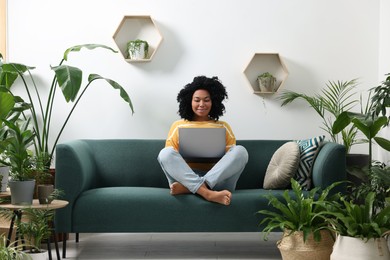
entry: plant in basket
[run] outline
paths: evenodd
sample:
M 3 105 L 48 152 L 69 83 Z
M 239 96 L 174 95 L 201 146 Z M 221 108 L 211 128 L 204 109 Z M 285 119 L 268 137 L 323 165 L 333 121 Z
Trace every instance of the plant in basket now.
M 295 180 L 291 179 L 292 190 L 285 190 L 283 195 L 276 193 L 272 193 L 265 195 L 272 207 L 272 210 L 261 210 L 257 213 L 267 216 L 261 221 L 260 226 L 264 226 L 263 231 L 266 240 L 270 232 L 282 230 L 283 234 L 282 239 L 276 244 L 281 252 L 283 259 L 329 259 L 334 241 L 333 233 L 326 220 L 326 213 L 324 210 L 326 206 L 326 202 L 333 197 L 331 191 L 334 187 L 340 184 L 340 182 L 334 183 L 322 191 L 318 187 L 308 191 L 303 191 L 299 183 Z

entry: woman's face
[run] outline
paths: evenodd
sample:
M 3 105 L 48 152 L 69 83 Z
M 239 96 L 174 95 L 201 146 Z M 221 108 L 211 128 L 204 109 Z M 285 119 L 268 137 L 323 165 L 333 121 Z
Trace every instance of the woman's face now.
M 212 103 L 210 95 L 208 91 L 207 90 L 199 89 L 194 92 L 192 99 L 192 109 L 194 113 L 194 117 L 193 120 L 196 121 L 208 121 L 209 119 L 208 115 L 209 115 L 212 105 Z

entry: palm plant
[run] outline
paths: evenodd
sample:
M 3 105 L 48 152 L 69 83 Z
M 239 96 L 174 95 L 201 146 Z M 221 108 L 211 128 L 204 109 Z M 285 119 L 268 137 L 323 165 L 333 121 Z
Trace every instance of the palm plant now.
M 332 132 L 332 128 L 335 120 L 342 112 L 351 110 L 359 101 L 353 98 L 356 93 L 354 90 L 357 84 L 356 79 L 348 81 L 330 81 L 326 84 L 326 88 L 321 91 L 321 94 L 311 96 L 291 91 L 285 91 L 278 97 L 282 102 L 282 107 L 298 99 L 301 99 L 307 102 L 317 113 L 323 119 L 323 125 L 321 128 L 329 134 L 331 141 L 345 145 L 348 154 L 352 145 L 361 142 L 356 139 L 357 129 L 353 126 L 345 129 L 341 132 L 341 136 Z
M 68 59 L 68 55 L 72 52 L 78 52 L 84 48 L 91 50 L 101 48 L 115 53 L 118 52 L 107 46 L 98 44 L 87 44 L 83 45 L 77 45 L 67 49 L 64 54 L 58 66 L 50 67 L 55 72 L 49 89 L 46 103 L 43 102 L 37 86 L 31 71 L 34 67 L 16 63 L 8 63 L 0 64 L 0 92 L 9 91 L 18 77 L 19 77 L 26 92 L 30 105 L 31 118 L 36 138 L 34 140 L 35 154 L 47 158 L 46 167 L 50 167 L 55 148 L 74 110 L 82 97 L 91 84 L 97 80 L 104 80 L 113 88 L 119 90 L 121 98 L 128 104 L 133 113 L 133 106 L 128 94 L 123 87 L 113 80 L 101 76 L 96 74 L 90 74 L 87 82 L 80 93 L 82 82 L 82 70 L 76 67 L 64 64 Z M 74 102 L 59 131 L 54 136 L 54 140 L 53 144 L 49 145 L 50 130 L 52 115 L 57 87 L 61 89 L 66 102 Z M 4 101 L 0 100 L 0 104 Z
M 26 259 L 26 254 L 23 250 L 24 244 L 17 244 L 18 240 L 11 243 L 7 246 L 7 239 L 4 235 L 0 235 L 0 259 L 5 260 L 21 260 Z
M 32 253 L 38 253 L 43 251 L 41 245 L 43 240 L 50 238 L 52 231 L 49 225 L 50 221 L 52 221 L 54 216 L 54 211 L 45 209 L 37 209 L 27 208 L 23 210 L 23 215 L 26 217 L 27 221 L 22 221 L 18 218 L 18 228 L 19 232 L 23 235 L 25 239 L 30 242 L 31 246 L 30 251 Z

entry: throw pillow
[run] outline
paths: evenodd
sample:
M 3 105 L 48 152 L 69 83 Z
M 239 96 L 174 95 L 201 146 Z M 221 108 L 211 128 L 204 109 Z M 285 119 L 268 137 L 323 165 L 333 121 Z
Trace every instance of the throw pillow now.
M 298 143 L 300 152 L 300 161 L 296 175 L 293 178 L 299 182 L 303 189 L 308 190 L 312 187 L 312 182 L 311 173 L 315 158 L 326 136 L 319 136 L 309 139 L 295 141 Z
M 295 142 L 287 142 L 280 147 L 273 155 L 267 168 L 264 180 L 263 187 L 265 189 L 283 189 L 287 187 L 291 183 L 291 179 L 296 172 L 298 167 L 300 156 L 300 152 L 298 144 Z

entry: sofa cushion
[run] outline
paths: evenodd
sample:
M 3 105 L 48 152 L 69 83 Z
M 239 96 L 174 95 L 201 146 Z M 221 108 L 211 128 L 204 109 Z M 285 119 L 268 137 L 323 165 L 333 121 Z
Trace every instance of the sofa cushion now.
M 298 170 L 293 178 L 301 184 L 302 188 L 307 190 L 311 189 L 312 183 L 311 173 L 315 158 L 319 151 L 324 140 L 325 136 L 319 136 L 309 139 L 295 141 L 298 143 L 300 152 L 300 160 Z
M 264 180 L 263 187 L 265 189 L 283 189 L 287 187 L 291 182 L 291 178 L 293 177 L 297 170 L 300 158 L 300 152 L 298 144 L 295 142 L 288 142 L 283 145 L 274 153 L 268 166 Z

